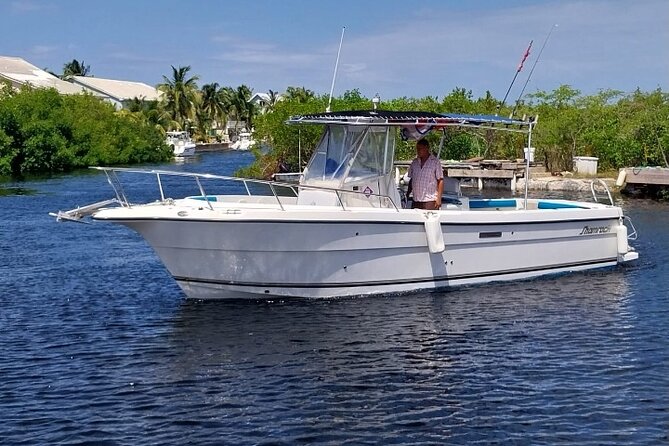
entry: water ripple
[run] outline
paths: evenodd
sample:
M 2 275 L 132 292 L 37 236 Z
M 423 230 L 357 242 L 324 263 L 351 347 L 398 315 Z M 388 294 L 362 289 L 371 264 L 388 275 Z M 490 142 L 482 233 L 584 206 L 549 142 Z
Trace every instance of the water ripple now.
M 642 236 L 637 242 L 642 261 L 628 267 L 524 282 L 454 289 L 447 292 L 351 299 L 206 302 L 188 301 L 141 239 L 126 229 L 108 225 L 54 225 L 44 213 L 69 206 L 74 198 L 100 194 L 100 176 L 73 176 L 20 185 L 36 194 L 2 196 L 3 232 L 0 244 L 0 419 L 2 444 L 257 444 L 261 445 L 456 444 L 580 444 L 667 444 L 669 390 L 669 273 L 668 207 L 652 202 L 623 201 Z M 241 154 L 210 154 L 206 172 L 229 174 Z

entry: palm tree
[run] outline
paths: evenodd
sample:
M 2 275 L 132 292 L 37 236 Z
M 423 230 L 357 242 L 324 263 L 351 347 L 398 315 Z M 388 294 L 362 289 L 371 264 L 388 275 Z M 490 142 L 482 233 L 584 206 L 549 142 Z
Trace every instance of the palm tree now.
M 229 111 L 229 101 L 224 89 L 220 88 L 218 83 L 204 84 L 201 89 L 201 99 L 200 104 L 203 114 L 209 123 L 218 127 L 225 126 L 227 119 L 227 115 Z
M 198 101 L 194 116 L 195 120 L 195 127 L 194 136 L 197 141 L 207 142 L 209 138 L 209 132 L 212 127 L 212 120 L 209 114 L 203 106 L 202 97 L 200 97 Z
M 264 110 L 265 112 L 269 112 L 273 111 L 274 108 L 277 103 L 282 99 L 281 95 L 277 92 L 270 89 L 268 92 L 268 99 L 265 105 Z
M 200 78 L 197 76 L 188 77 L 191 66 L 180 67 L 176 68 L 172 65 L 172 79 L 163 75 L 163 82 L 156 87 L 164 93 L 162 105 L 173 121 L 177 123 L 178 128 L 183 129 L 186 127 L 188 122 L 194 119 L 196 98 L 197 94 L 197 86 L 196 81 Z
M 289 100 L 294 100 L 300 103 L 304 103 L 308 102 L 311 98 L 315 97 L 315 93 L 311 90 L 307 89 L 304 87 L 292 87 L 288 86 L 286 90 L 286 95 Z
M 173 122 L 167 112 L 159 106 L 158 101 L 145 101 L 134 97 L 125 108 L 118 113 L 123 113 L 129 116 L 137 122 L 142 122 L 157 129 L 163 134 L 169 129 L 178 126 L 174 121 Z
M 64 64 L 63 71 L 61 78 L 65 80 L 69 80 L 74 76 L 85 76 L 89 75 L 90 71 L 90 66 L 85 64 L 83 60 L 80 63 L 77 59 L 73 59 L 71 62 Z
M 253 119 L 256 113 L 255 106 L 250 101 L 252 95 L 252 91 L 247 85 L 240 85 L 237 89 L 231 91 L 231 108 L 233 111 L 237 121 L 245 121 L 247 130 L 251 130 L 253 126 Z

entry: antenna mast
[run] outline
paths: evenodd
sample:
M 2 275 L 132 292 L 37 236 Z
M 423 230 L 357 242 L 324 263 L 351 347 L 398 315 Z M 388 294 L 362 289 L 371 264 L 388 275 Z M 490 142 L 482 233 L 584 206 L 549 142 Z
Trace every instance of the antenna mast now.
M 343 27 L 342 30 L 339 47 L 336 60 L 334 71 L 328 103 L 326 110 L 329 113 L 331 110 L 331 104 L 336 78 L 340 56 L 341 49 L 344 37 L 345 27 Z

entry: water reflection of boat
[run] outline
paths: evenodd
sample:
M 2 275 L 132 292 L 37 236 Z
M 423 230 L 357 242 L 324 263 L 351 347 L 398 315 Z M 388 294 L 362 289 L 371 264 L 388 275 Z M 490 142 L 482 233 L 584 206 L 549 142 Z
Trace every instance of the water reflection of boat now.
M 468 199 L 462 196 L 445 202 L 439 211 L 405 209 L 393 166 L 395 138 L 399 130 L 420 127 L 422 134 L 457 126 L 526 134 L 529 145 L 536 120 L 515 120 L 498 117 L 420 112 L 396 112 L 375 110 L 327 113 L 290 118 L 289 124 L 324 125 L 324 133 L 298 185 L 212 175 L 136 169 L 98 168 L 109 176 L 121 208 L 88 209 L 95 219 L 128 225 L 146 238 L 189 298 L 208 298 L 290 296 L 325 297 L 410 291 L 495 281 L 525 279 L 542 275 L 614 266 L 639 257 L 628 244 L 627 228 L 621 207 L 598 203 L 552 199 Z M 160 200 L 141 205 L 131 204 L 118 183 L 118 172 L 142 173 L 157 176 Z M 160 179 L 170 175 L 193 179 L 199 194 L 175 200 L 167 198 Z M 247 195 L 208 195 L 202 182 L 234 180 L 245 187 Z M 253 184 L 265 186 L 268 195 L 253 194 Z
M 193 164 L 197 162 L 198 162 L 197 157 L 198 156 L 179 156 L 173 158 L 173 163 L 176 165 L 180 165 Z
M 168 131 L 166 134 L 166 143 L 173 151 L 174 157 L 180 157 L 193 156 L 195 153 L 196 144 L 192 142 L 192 141 L 187 131 Z
M 170 363 L 184 374 L 198 375 L 205 364 L 237 364 L 237 358 L 248 358 L 252 362 L 274 361 L 286 366 L 285 356 L 308 358 L 311 351 L 322 359 L 308 365 L 311 371 L 323 377 L 354 359 L 333 346 L 352 346 L 351 354 L 359 354 L 357 361 L 365 361 L 360 345 L 376 350 L 374 367 L 378 367 L 380 361 L 392 366 L 397 365 L 392 355 L 407 348 L 411 350 L 415 367 L 423 370 L 436 362 L 442 367 L 448 367 L 451 360 L 449 354 L 462 354 L 462 343 L 452 342 L 455 337 L 471 335 L 472 347 L 481 348 L 481 336 L 490 336 L 490 341 L 504 344 L 503 336 L 510 336 L 518 349 L 527 345 L 512 333 L 528 330 L 544 332 L 552 336 L 560 332 L 566 336 L 570 330 L 564 326 L 572 322 L 577 327 L 628 325 L 630 317 L 627 298 L 630 290 L 626 271 L 619 269 L 611 271 L 591 271 L 555 277 L 546 280 L 500 283 L 494 292 L 482 292 L 481 287 L 466 287 L 440 294 L 416 293 L 409 303 L 401 299 L 367 299 L 362 303 L 354 299 L 341 299 L 325 304 L 312 300 L 276 301 L 262 305 L 242 301 L 216 302 L 184 300 L 172 321 L 170 340 L 170 352 L 184 352 L 179 359 Z M 404 327 L 421 327 L 414 330 L 398 330 L 398 324 Z M 301 374 L 305 364 L 297 361 Z M 535 338 L 529 336 L 526 342 L 531 343 Z M 591 284 L 584 289 L 584 280 Z M 424 348 L 430 343 L 434 348 Z

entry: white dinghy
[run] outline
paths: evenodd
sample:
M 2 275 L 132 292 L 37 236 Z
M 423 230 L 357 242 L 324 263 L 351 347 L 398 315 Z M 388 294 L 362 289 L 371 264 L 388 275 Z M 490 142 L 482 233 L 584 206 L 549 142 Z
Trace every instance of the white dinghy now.
M 298 185 L 207 174 L 102 167 L 116 193 L 117 207 L 101 208 L 93 206 L 90 213 L 94 219 L 126 225 L 143 235 L 189 298 L 199 299 L 289 297 L 328 297 L 407 292 L 505 280 L 520 280 L 542 275 L 615 266 L 639 257 L 628 244 L 627 218 L 620 207 L 599 203 L 549 199 L 524 198 L 444 200 L 441 210 L 404 209 L 393 166 L 397 129 L 441 131 L 452 126 L 525 133 L 527 147 L 531 147 L 531 136 L 536 120 L 514 120 L 493 116 L 447 115 L 424 112 L 394 112 L 377 110 L 327 113 L 290 118 L 288 124 L 324 126 L 324 133 Z M 119 182 L 128 172 L 155 176 L 160 199 L 143 205 L 130 202 Z M 168 198 L 163 186 L 168 175 L 191 181 L 198 194 L 177 199 Z M 208 194 L 203 183 L 238 182 L 247 193 L 239 195 Z M 72 211 L 79 218 L 82 208 Z

